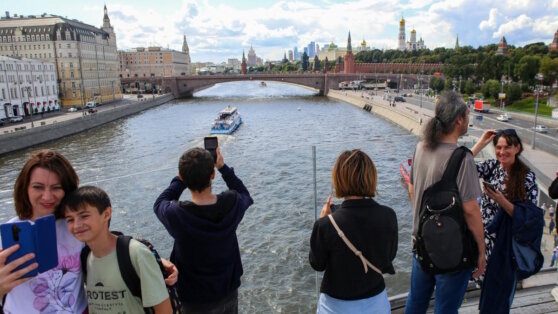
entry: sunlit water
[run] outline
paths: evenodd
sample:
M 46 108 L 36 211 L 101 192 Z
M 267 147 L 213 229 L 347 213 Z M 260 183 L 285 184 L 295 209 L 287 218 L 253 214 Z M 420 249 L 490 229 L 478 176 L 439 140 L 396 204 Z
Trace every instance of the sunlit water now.
M 315 218 L 313 176 L 312 145 L 316 146 L 318 211 L 331 191 L 330 172 L 335 159 L 343 149 L 361 148 L 370 155 L 378 168 L 378 202 L 392 207 L 397 214 L 399 226 L 399 248 L 395 263 L 396 275 L 386 277 L 389 296 L 408 291 L 410 272 L 410 239 L 412 216 L 407 192 L 400 181 L 399 164 L 412 154 L 417 138 L 400 128 L 352 105 L 317 96 L 311 91 L 290 85 L 268 82 L 266 87 L 260 87 L 258 82 L 239 82 L 219 85 L 196 94 L 193 99 L 175 101 L 84 133 L 41 146 L 59 150 L 72 162 L 83 184 L 98 185 L 109 193 L 113 206 L 112 229 L 151 240 L 163 256 L 170 256 L 173 241 L 153 213 L 152 204 L 177 172 L 178 157 L 187 149 L 203 145 L 203 137 L 209 135 L 210 126 L 218 111 L 228 105 L 237 106 L 244 122 L 233 136 L 219 136 L 219 143 L 226 163 L 232 166 L 251 192 L 254 202 L 247 212 L 237 232 L 244 268 L 239 299 L 241 313 L 309 313 L 315 310 L 321 273 L 317 277 L 308 262 L 309 239 Z M 16 176 L 32 149 L 0 157 L 0 220 L 5 221 L 14 215 L 12 193 Z M 214 192 L 219 192 L 226 187 L 219 177 L 214 183 Z M 190 198 L 187 190 L 181 198 Z

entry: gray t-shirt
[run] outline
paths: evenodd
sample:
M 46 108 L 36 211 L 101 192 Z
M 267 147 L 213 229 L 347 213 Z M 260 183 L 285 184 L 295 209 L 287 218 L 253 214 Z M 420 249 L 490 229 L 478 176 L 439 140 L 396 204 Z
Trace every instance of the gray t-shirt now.
M 427 150 L 421 140 L 417 145 L 414 155 L 411 170 L 410 181 L 414 188 L 414 202 L 413 207 L 414 211 L 413 218 L 413 237 L 418 229 L 418 214 L 424 190 L 441 179 L 453 151 L 457 148 L 457 144 L 442 143 L 434 150 Z M 472 154 L 467 154 L 461 165 L 457 179 L 457 184 L 462 202 L 465 202 L 478 199 L 481 195 L 481 190 L 477 171 Z

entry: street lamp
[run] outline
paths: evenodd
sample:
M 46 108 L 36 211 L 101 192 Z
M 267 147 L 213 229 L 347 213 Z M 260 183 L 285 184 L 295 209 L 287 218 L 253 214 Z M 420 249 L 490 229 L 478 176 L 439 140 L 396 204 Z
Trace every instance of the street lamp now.
M 535 76 L 535 79 L 540 81 L 540 89 L 537 90 L 536 86 L 535 88 L 537 93 L 536 97 L 535 110 L 535 117 L 534 122 L 533 135 L 532 148 L 535 149 L 535 139 L 537 123 L 538 110 L 539 100 L 539 95 L 542 90 L 543 78 L 543 74 L 539 73 Z

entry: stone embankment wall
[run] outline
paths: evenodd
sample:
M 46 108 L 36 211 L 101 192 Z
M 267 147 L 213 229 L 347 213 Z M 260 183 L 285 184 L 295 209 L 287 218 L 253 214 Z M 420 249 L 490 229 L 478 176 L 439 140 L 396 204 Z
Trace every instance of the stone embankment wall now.
M 96 113 L 56 123 L 19 131 L 7 134 L 0 135 L 0 155 L 23 149 L 51 141 L 82 132 L 99 126 L 137 113 L 160 105 L 174 99 L 173 95 L 169 94 L 152 100 L 139 102 L 128 105 L 122 105 L 113 109 L 100 111 Z
M 328 95 L 326 96 L 352 104 L 361 108 L 363 108 L 367 105 L 371 106 L 370 112 L 380 116 L 396 124 L 410 132 L 416 135 L 420 135 L 421 129 L 422 128 L 420 119 L 417 115 L 410 112 L 408 113 L 400 110 L 394 107 L 377 102 L 371 99 L 350 93 L 347 93 L 343 91 L 333 90 L 329 90 Z

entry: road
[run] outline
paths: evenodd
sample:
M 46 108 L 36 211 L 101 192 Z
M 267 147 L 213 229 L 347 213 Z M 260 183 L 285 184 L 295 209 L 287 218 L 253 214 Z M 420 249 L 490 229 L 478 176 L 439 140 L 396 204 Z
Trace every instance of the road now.
M 532 145 L 534 132 L 532 129 L 534 122 L 523 120 L 517 117 L 514 118 L 507 122 L 501 122 L 495 119 L 500 113 L 493 111 L 486 113 L 471 112 L 471 118 L 474 126 L 483 129 L 498 129 L 515 128 L 525 145 Z M 541 133 L 536 133 L 535 138 L 535 147 L 553 155 L 558 157 L 558 128 L 545 124 L 549 132 L 545 134 Z M 434 110 L 435 106 L 431 97 L 422 97 L 422 107 L 432 110 Z M 419 95 L 413 94 L 414 96 L 405 98 L 407 103 L 417 106 L 421 106 L 421 100 Z M 537 124 L 545 125 L 544 122 L 538 122 Z M 482 116 L 482 120 L 479 120 L 479 116 Z M 412 91 L 404 91 L 409 93 Z

